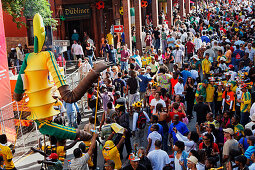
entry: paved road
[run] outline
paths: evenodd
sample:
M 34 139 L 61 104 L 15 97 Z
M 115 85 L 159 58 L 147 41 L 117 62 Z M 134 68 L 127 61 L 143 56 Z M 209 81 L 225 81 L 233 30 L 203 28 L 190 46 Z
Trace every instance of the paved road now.
M 44 157 L 37 153 L 32 153 L 34 154 L 30 154 L 22 158 L 16 162 L 15 163 L 15 167 L 16 165 L 17 169 L 28 170 L 36 170 L 40 169 L 40 165 L 38 163 L 37 165 L 37 160 L 42 160 L 43 158 Z M 64 169 L 68 169 L 68 165 L 67 161 L 73 159 L 73 150 L 78 147 L 78 146 L 80 142 L 78 142 L 74 147 L 67 151 Z M 103 169 L 104 160 L 100 149 L 98 146 L 98 164 L 97 166 L 101 169 Z M 92 114 L 90 113 L 86 113 L 86 115 L 82 120 L 82 122 L 80 126 L 79 124 L 79 129 L 83 129 L 84 126 L 87 122 L 88 124 L 88 117 Z M 189 129 L 191 130 L 195 130 L 196 119 L 192 119 L 188 126 Z M 127 156 L 124 148 L 124 158 Z M 67 144 L 70 144 L 71 142 L 72 141 L 68 141 Z M 99 118 L 100 119 L 102 113 L 101 111 Z M 126 160 L 122 161 L 124 162 L 128 161 Z M 132 126 L 132 123 L 129 125 Z M 134 142 L 131 139 L 132 143 Z M 146 138 L 145 141 L 147 141 Z M 130 122 L 132 122 L 131 120 Z

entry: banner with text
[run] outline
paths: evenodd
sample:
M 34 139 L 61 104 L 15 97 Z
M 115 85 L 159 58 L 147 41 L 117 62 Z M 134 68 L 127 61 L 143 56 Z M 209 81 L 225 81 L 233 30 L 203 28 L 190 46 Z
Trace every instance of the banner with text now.
M 0 134 L 4 133 L 6 134 L 9 141 L 15 141 L 16 134 L 15 125 L 13 120 L 14 116 L 12 107 L 13 106 L 9 104 L 12 102 L 11 91 L 8 66 L 7 56 L 6 43 L 4 26 L 3 17 L 2 5 L 1 0 L 0 1 L 0 93 L 0 115 L 0 120 L 1 124 L 0 125 L 1 127 Z

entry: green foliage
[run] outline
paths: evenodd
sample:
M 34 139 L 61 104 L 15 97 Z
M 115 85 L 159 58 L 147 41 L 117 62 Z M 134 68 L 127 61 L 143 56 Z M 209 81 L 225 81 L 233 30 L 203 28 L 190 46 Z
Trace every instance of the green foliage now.
M 13 20 L 16 24 L 17 22 L 17 27 L 20 27 L 22 23 L 23 24 L 25 25 L 26 24 L 22 22 L 20 18 L 22 15 L 22 11 L 23 13 L 23 15 L 28 19 L 32 19 L 35 14 L 38 13 L 43 17 L 44 22 L 45 26 L 52 26 L 53 29 L 56 29 L 57 23 L 58 22 L 54 19 L 50 17 L 52 16 L 52 12 L 50 9 L 50 5 L 47 0 L 2 0 L 3 8 L 6 11 L 13 17 Z

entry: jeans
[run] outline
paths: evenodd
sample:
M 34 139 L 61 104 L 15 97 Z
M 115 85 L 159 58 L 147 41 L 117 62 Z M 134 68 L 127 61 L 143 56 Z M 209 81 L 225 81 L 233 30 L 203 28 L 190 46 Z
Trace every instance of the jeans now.
M 93 61 L 92 60 L 93 56 L 92 55 L 88 55 L 89 60 L 89 64 L 90 64 L 92 68 L 93 66 Z
M 144 144 L 144 133 L 145 129 L 137 129 L 135 132 L 135 137 L 134 142 L 139 144 L 137 145 L 139 146 L 143 146 Z
M 128 70 L 128 62 L 120 61 L 121 63 L 121 69 L 122 71 L 127 70 Z
M 241 118 L 240 122 L 244 127 L 249 121 L 249 114 L 250 116 L 249 112 L 241 112 Z
M 74 112 L 65 112 L 67 113 L 68 125 L 70 127 L 78 128 L 76 127 L 78 127 L 76 121 L 76 113 Z
M 156 39 L 155 42 L 155 48 L 157 51 L 158 53 L 158 49 L 160 48 L 160 39 Z
M 162 40 L 162 52 L 164 55 L 167 45 L 167 40 Z

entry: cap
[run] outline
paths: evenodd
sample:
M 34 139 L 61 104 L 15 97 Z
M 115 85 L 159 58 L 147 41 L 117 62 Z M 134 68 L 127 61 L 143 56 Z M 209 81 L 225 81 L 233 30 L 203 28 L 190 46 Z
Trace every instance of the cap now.
M 198 162 L 198 159 L 194 156 L 189 156 L 191 157 L 187 158 L 187 160 L 195 164 L 199 163 Z
M 190 58 L 193 59 L 200 60 L 197 55 L 194 55 Z
M 142 101 L 139 101 L 135 103 L 131 106 L 141 108 L 142 106 Z
M 224 86 L 229 87 L 231 87 L 231 85 L 232 84 L 228 83 Z
M 129 156 L 129 160 L 135 162 L 135 161 L 139 161 L 140 159 L 138 156 L 133 153 L 132 152 Z
M 217 85 L 219 86 L 223 86 L 223 83 L 222 82 L 218 82 Z
M 11 50 L 17 50 L 15 48 L 11 48 Z
M 209 77 L 209 81 L 215 81 L 215 78 L 213 77 Z
M 55 153 L 51 153 L 49 157 L 51 159 L 58 159 L 58 155 Z
M 117 109 L 121 107 L 121 106 L 125 106 L 123 105 L 118 104 L 114 107 Z
M 116 91 L 114 95 L 114 96 L 121 95 L 121 92 L 120 91 Z
M 148 67 L 147 65 L 146 70 L 150 69 L 151 71 L 151 67 L 149 65 Z
M 242 88 L 240 89 L 247 88 L 247 84 L 242 84 L 241 87 Z
M 113 141 L 112 140 L 108 140 L 105 142 L 104 149 L 105 149 L 109 150 L 113 148 L 115 146 Z
M 231 63 L 229 66 L 229 69 L 233 69 L 234 67 Z
M 226 128 L 228 129 L 223 129 L 223 131 L 230 134 L 231 135 L 235 134 L 234 133 L 233 129 L 231 128 Z
M 22 47 L 22 45 L 20 44 L 18 44 L 18 47 Z
M 255 121 L 255 114 L 251 115 L 253 116 L 250 116 L 251 121 Z
M 179 47 L 179 45 L 176 45 L 176 47 Z
M 227 60 L 223 57 L 221 57 L 220 59 L 221 61 L 225 61 Z

